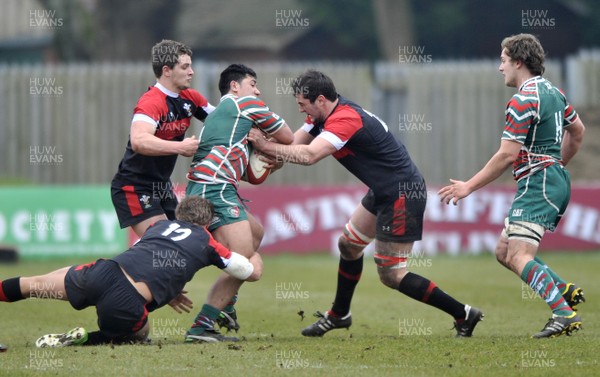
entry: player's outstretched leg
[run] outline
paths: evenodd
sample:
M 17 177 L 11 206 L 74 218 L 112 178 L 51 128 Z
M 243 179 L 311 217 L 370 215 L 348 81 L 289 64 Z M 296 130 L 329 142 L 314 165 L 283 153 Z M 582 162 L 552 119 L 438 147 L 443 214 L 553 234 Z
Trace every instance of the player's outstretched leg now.
M 402 278 L 396 289 L 407 296 L 419 301 L 437 308 L 445 312 L 454 318 L 454 327 L 457 332 L 456 337 L 471 337 L 476 325 L 483 320 L 484 316 L 483 312 L 479 309 L 463 304 L 452 297 L 442 290 L 433 282 L 417 274 L 408 271 Z M 380 268 L 380 277 L 382 272 Z M 391 289 L 393 286 L 388 285 Z
M 388 287 L 396 290 L 413 299 L 442 310 L 454 318 L 454 327 L 457 332 L 456 337 L 471 337 L 476 325 L 483 320 L 484 315 L 481 310 L 462 303 L 458 301 L 438 287 L 435 283 L 420 275 L 407 271 L 407 261 L 412 252 L 413 242 L 399 243 L 385 242 L 377 240 L 374 257 L 381 282 Z

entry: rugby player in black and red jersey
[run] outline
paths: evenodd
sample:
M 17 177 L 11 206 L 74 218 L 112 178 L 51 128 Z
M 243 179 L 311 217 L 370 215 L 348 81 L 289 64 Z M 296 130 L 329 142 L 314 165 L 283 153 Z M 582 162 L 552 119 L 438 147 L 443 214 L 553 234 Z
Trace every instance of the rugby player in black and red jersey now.
M 130 134 L 125 153 L 111 184 L 112 199 L 122 229 L 130 226 L 139 238 L 149 226 L 159 220 L 174 219 L 174 212 L 177 202 L 170 178 L 179 154 L 190 158 L 196 152 L 199 142 L 195 136 L 184 138 L 192 117 L 203 121 L 214 108 L 200 93 L 190 87 L 194 72 L 192 68 L 192 50 L 182 43 L 170 40 L 163 40 L 152 47 L 152 66 L 156 79 L 156 84 L 140 97 L 135 107 L 130 129 Z
M 183 199 L 176 209 L 177 220 L 161 220 L 150 226 L 138 243 L 123 253 L 110 259 L 100 259 L 92 263 L 67 267 L 42 275 L 30 277 L 18 277 L 0 280 L 0 301 L 13 302 L 28 298 L 50 298 L 68 301 L 77 311 L 92 306 L 96 307 L 99 331 L 88 332 L 80 326 L 64 334 L 50 334 L 40 337 L 36 342 L 37 347 L 60 347 L 72 345 L 93 345 L 111 343 L 115 344 L 145 341 L 149 332 L 148 313 L 176 300 L 178 304 L 174 307 L 187 312 L 192 308 L 192 302 L 181 292 L 197 271 L 207 266 L 214 265 L 240 280 L 257 281 L 262 273 L 262 260 L 257 252 L 249 259 L 227 248 L 213 239 L 206 227 L 214 216 L 214 209 L 211 202 L 197 196 L 190 196 Z
M 339 239 L 340 255 L 337 290 L 332 308 L 324 314 L 317 312 L 319 320 L 302 331 L 303 336 L 322 336 L 328 331 L 338 328 L 349 328 L 352 323 L 350 307 L 355 288 L 360 279 L 363 266 L 363 249 L 375 239 L 375 252 L 374 256 L 381 283 L 414 299 L 435 307 L 453 316 L 458 337 L 470 337 L 476 325 L 483 318 L 483 313 L 478 309 L 459 302 L 439 288 L 431 281 L 407 270 L 407 259 L 411 254 L 413 243 L 422 237 L 423 218 L 427 197 L 425 181 L 410 157 L 404 145 L 390 133 L 386 124 L 376 116 L 338 94 L 331 79 L 319 71 L 310 70 L 299 76 L 292 85 L 300 111 L 309 115 L 304 126 L 295 132 L 293 145 L 281 145 L 265 139 L 263 135 L 252 130 L 248 136 L 256 149 L 284 161 L 311 166 L 330 154 L 370 189 L 352 215 Z

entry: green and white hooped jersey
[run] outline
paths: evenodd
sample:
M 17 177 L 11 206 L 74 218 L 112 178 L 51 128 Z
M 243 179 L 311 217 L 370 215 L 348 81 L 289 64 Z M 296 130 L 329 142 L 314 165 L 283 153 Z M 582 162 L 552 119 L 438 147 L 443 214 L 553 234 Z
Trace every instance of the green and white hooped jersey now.
M 200 142 L 198 149 L 193 158 L 187 177 L 190 181 L 207 184 L 228 183 L 236 185 L 244 174 L 247 166 L 249 154 L 249 147 L 247 139 L 247 134 L 254 125 L 268 134 L 273 134 L 286 124 L 284 120 L 270 110 L 259 98 L 251 96 L 239 98 L 229 94 L 222 97 L 219 104 L 215 109 L 206 119 L 199 138 Z
M 564 94 L 549 81 L 540 76 L 535 76 L 522 84 L 518 92 L 511 98 L 506 107 L 506 123 L 502 139 L 511 140 L 521 143 L 522 147 L 516 160 L 513 165 L 513 175 L 516 181 L 527 177 L 553 164 L 561 164 L 561 148 L 563 129 L 576 121 L 578 116 L 573 107 L 568 103 Z

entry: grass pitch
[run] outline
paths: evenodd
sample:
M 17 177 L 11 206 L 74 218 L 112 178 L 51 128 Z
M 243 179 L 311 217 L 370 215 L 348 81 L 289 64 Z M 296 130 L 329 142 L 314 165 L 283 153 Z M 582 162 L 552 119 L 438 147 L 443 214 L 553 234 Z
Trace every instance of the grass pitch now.
M 429 278 L 459 300 L 482 309 L 486 315 L 471 339 L 455 339 L 451 318 L 443 312 L 409 299 L 379 283 L 372 258 L 365 258 L 365 269 L 352 304 L 353 326 L 348 330 L 335 330 L 320 338 L 305 338 L 300 335 L 301 329 L 314 321 L 313 311 L 329 309 L 334 296 L 337 266 L 337 259 L 327 255 L 266 257 L 263 280 L 243 285 L 237 307 L 242 327 L 238 335 L 244 339 L 238 343 L 206 344 L 183 344 L 183 336 L 196 313 L 179 315 L 167 306 L 150 314 L 152 345 L 80 347 L 69 347 L 62 349 L 36 349 L 33 343 L 41 334 L 65 331 L 76 326 L 96 330 L 94 308 L 76 312 L 68 303 L 50 300 L 26 300 L 12 304 L 0 303 L 0 342 L 10 348 L 0 355 L 0 376 L 44 376 L 48 375 L 93 376 L 269 376 L 273 375 L 322 376 L 336 374 L 340 376 L 502 376 L 595 375 L 599 369 L 600 331 L 600 285 L 596 270 L 600 260 L 600 253 L 582 254 L 541 254 L 542 258 L 562 276 L 584 288 L 588 302 L 579 306 L 584 329 L 570 337 L 538 340 L 529 337 L 542 328 L 550 314 L 544 302 L 538 298 L 514 275 L 500 266 L 492 255 L 449 257 L 415 258 L 411 270 Z M 14 265 L 0 265 L 0 279 L 20 275 L 38 274 L 81 261 L 25 262 Z M 209 268 L 201 271 L 187 287 L 198 310 L 219 270 Z

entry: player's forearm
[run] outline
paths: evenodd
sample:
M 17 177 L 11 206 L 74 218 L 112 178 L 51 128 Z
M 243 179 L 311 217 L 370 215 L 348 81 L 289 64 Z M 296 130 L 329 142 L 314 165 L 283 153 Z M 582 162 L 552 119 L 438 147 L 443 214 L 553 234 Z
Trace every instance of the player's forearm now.
M 482 169 L 470 179 L 466 182 L 471 192 L 475 191 L 483 187 L 492 182 L 502 175 L 505 170 L 511 165 L 515 158 L 510 154 L 499 152 L 494 155 Z
M 290 163 L 308 166 L 314 164 L 320 160 L 316 154 L 311 152 L 309 145 L 283 145 L 269 142 L 267 148 L 264 152 L 273 156 L 279 161 L 289 162 Z
M 298 129 L 294 134 L 294 138 L 293 145 L 307 145 L 311 143 L 314 138 L 314 137 L 307 132 L 302 129 Z
M 570 132 L 565 132 L 563 138 L 561 149 L 562 161 L 565 167 L 577 152 L 581 144 L 582 144 L 584 132 L 582 128 L 582 131 L 575 134 L 573 134 Z
M 276 132 L 275 133 L 271 135 L 278 143 L 288 145 L 293 143 L 294 139 L 294 135 L 290 128 L 286 124 Z
M 135 152 L 147 156 L 161 156 L 177 154 L 181 154 L 181 142 L 164 140 L 149 134 L 139 135 L 137 138 L 131 140 L 132 148 Z

